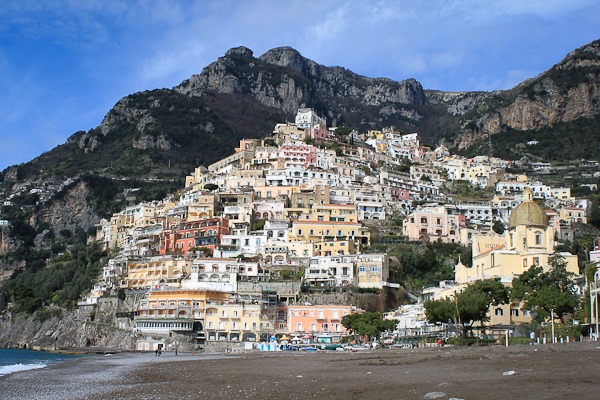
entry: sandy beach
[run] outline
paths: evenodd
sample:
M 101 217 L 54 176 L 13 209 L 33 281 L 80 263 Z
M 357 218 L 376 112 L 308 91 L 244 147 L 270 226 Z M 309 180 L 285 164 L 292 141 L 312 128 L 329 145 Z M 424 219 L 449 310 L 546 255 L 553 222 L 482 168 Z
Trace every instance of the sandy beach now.
M 110 356 L 100 356 L 66 362 L 50 368 L 22 372 L 0 377 L 0 399 L 215 399 L 219 398 L 290 399 L 322 398 L 329 399 L 369 399 L 375 397 L 399 399 L 421 399 L 436 395 L 440 398 L 477 399 L 561 399 L 568 397 L 596 398 L 600 369 L 600 343 L 572 343 L 571 344 L 503 347 L 452 347 L 406 350 L 374 350 L 355 353 L 343 352 L 305 353 L 301 352 L 220 354 L 182 354 L 164 353 L 160 358 L 150 354 L 122 353 Z

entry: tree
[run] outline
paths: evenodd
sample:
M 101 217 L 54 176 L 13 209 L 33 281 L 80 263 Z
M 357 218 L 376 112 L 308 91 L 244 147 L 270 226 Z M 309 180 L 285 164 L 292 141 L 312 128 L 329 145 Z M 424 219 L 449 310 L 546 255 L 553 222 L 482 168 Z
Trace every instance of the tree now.
M 433 323 L 439 322 L 444 323 L 451 321 L 456 324 L 464 326 L 463 336 L 466 336 L 469 328 L 476 322 L 485 322 L 489 320 L 488 313 L 490 305 L 497 305 L 509 302 L 509 297 L 507 288 L 497 279 L 488 279 L 486 280 L 478 281 L 470 285 L 452 299 L 447 298 L 442 300 L 428 300 L 424 305 L 428 322 Z
M 520 276 L 513 280 L 513 287 L 511 291 L 511 299 L 514 301 L 523 301 L 526 308 L 536 308 L 538 311 L 538 316 L 542 318 L 550 315 L 551 311 L 564 323 L 563 317 L 567 314 L 573 313 L 578 303 L 578 299 L 575 290 L 574 274 L 567 271 L 567 264 L 564 258 L 559 254 L 554 253 L 549 260 L 550 270 L 545 273 L 542 266 L 533 266 Z
M 352 131 L 352 129 L 348 127 L 344 126 L 340 126 L 336 128 L 334 132 L 335 135 L 341 137 L 345 137 L 349 135 Z
M 493 231 L 498 234 L 501 235 L 504 233 L 505 229 L 504 225 L 500 220 L 496 220 L 493 222 L 492 229 Z
M 363 313 L 358 313 L 345 315 L 342 319 L 341 323 L 348 331 L 354 335 L 367 336 L 370 342 L 373 336 L 379 340 L 382 332 L 395 330 L 396 322 L 392 320 L 384 320 L 381 313 L 377 312 L 365 312 Z
M 219 186 L 215 184 L 211 183 L 208 183 L 204 185 L 204 189 L 208 190 L 209 191 L 213 191 L 217 189 L 218 189 Z

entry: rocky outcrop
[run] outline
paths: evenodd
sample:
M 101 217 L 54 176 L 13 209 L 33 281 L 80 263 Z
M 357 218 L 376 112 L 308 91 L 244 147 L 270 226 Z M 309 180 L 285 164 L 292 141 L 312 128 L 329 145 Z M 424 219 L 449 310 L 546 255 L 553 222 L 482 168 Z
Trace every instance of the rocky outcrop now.
M 136 140 L 133 140 L 133 147 L 137 149 L 141 149 L 143 150 L 156 148 L 160 150 L 165 151 L 170 150 L 172 147 L 171 141 L 165 136 L 161 135 L 155 138 L 154 136 L 150 135 L 146 135 Z
M 29 348 L 38 347 L 45 350 L 92 347 L 128 350 L 135 349 L 135 338 L 130 327 L 121 328 L 116 317 L 120 301 L 116 298 L 101 298 L 92 314 L 81 313 L 60 308 L 50 307 L 45 308 L 30 316 L 24 316 L 6 311 L 0 315 L 0 348 Z
M 19 245 L 19 243 L 15 238 L 10 235 L 10 226 L 2 226 L 0 229 L 0 256 L 16 250 Z
M 242 46 L 230 50 L 215 62 L 204 68 L 201 74 L 195 75 L 173 89 L 181 93 L 192 96 L 200 96 L 209 92 L 232 94 L 250 94 L 261 104 L 292 115 L 301 107 L 312 107 L 316 104 L 326 102 L 330 112 L 335 115 L 340 103 L 354 102 L 357 107 L 377 107 L 392 103 L 398 105 L 406 104 L 411 106 L 425 104 L 426 98 L 421 84 L 412 78 L 398 83 L 389 79 L 364 77 L 340 67 L 325 67 L 305 58 L 295 49 L 288 47 L 281 47 L 270 50 L 258 58 L 254 58 L 252 51 Z M 412 114 L 397 106 L 387 109 L 386 115 L 398 114 L 399 116 L 411 118 Z M 341 106 L 341 111 L 352 111 L 346 107 Z
M 450 92 L 430 91 L 426 91 L 426 99 L 427 103 L 445 105 L 447 112 L 453 116 L 461 116 L 468 112 L 473 110 L 480 104 L 488 99 L 492 98 L 493 94 L 485 92 Z
M 454 144 L 457 149 L 466 148 L 479 141 L 487 139 L 487 135 L 493 135 L 504 131 L 508 128 L 525 131 L 551 127 L 559 123 L 569 122 L 582 118 L 590 118 L 600 114 L 600 41 L 595 41 L 569 54 L 564 60 L 536 78 L 528 80 L 510 91 L 496 93 L 499 106 L 485 103 L 492 97 L 482 97 L 472 105 L 471 110 L 481 107 L 482 111 L 476 113 L 475 118 L 467 118 L 462 121 L 463 131 Z
M 77 228 L 81 228 L 85 231 L 89 228 L 97 224 L 100 219 L 98 215 L 93 211 L 92 207 L 88 202 L 89 190 L 84 182 L 80 181 L 65 192 L 61 197 L 56 199 L 40 210 L 37 214 L 37 218 L 38 222 L 47 222 L 55 235 L 59 235 L 60 231 L 65 229 L 74 232 Z

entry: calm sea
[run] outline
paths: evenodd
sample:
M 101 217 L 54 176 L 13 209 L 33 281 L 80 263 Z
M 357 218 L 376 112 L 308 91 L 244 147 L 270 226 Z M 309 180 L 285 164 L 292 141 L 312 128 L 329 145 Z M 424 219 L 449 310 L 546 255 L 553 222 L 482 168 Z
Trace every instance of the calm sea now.
M 41 368 L 43 368 L 51 364 L 82 357 L 81 355 L 59 354 L 28 350 L 0 349 L 0 376 L 20 371 Z

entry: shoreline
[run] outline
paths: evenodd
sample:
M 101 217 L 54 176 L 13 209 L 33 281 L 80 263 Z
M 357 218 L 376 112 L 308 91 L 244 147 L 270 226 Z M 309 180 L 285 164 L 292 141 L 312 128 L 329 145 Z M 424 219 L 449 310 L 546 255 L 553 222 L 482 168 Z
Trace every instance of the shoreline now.
M 198 354 L 180 353 L 176 356 L 172 353 L 164 353 L 158 357 L 152 352 L 128 352 L 124 351 L 117 353 L 98 354 L 92 353 L 87 356 L 51 364 L 43 368 L 24 370 L 0 376 L 0 399 L 22 400 L 31 399 L 42 400 L 99 398 L 109 392 L 129 386 L 123 383 L 131 373 L 146 368 L 153 368 L 158 365 L 182 362 L 226 358 L 232 356 L 215 353 Z
M 498 347 L 449 347 L 399 350 L 395 349 L 380 349 L 355 353 L 345 352 L 270 352 L 178 354 L 166 353 L 158 357 L 151 353 L 120 353 L 109 356 L 100 355 L 70 360 L 42 369 L 19 372 L 0 377 L 0 398 L 21 399 L 152 399 L 211 398 L 300 399 L 315 397 L 328 399 L 385 397 L 407 399 L 423 399 L 427 393 L 441 392 L 450 397 L 468 399 L 545 398 L 561 398 L 569 396 L 587 396 L 595 392 L 600 348 L 596 342 L 549 345 Z

